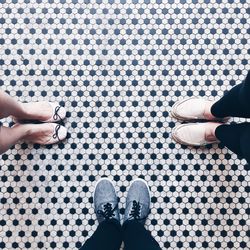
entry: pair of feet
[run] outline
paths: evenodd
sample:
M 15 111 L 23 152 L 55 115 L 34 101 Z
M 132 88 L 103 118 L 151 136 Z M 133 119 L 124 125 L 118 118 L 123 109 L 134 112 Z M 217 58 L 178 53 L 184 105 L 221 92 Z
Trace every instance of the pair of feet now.
M 211 109 L 215 101 L 210 101 L 200 98 L 190 97 L 192 98 L 187 98 L 181 101 L 176 102 L 172 108 L 171 113 L 172 117 L 176 118 L 176 119 L 184 121 L 199 120 L 208 120 L 212 122 L 200 123 L 192 123 L 182 124 L 175 127 L 172 132 L 172 136 L 175 141 L 181 144 L 195 146 L 201 146 L 213 143 L 217 143 L 219 142 L 216 136 L 216 131 L 217 127 L 223 124 L 222 122 L 228 118 L 217 118 L 211 113 Z
M 150 194 L 149 187 L 143 179 L 138 178 L 132 182 L 127 195 L 125 212 L 124 217 L 124 223 L 131 220 L 135 220 L 143 224 L 144 224 L 149 213 L 150 209 Z M 115 189 L 111 181 L 107 178 L 101 178 L 97 183 L 95 188 L 94 195 L 94 202 L 95 212 L 97 216 L 98 222 L 100 223 L 106 220 L 110 220 L 112 219 L 117 220 L 120 224 L 120 215 L 118 203 L 118 198 L 116 194 Z
M 43 102 L 21 103 L 22 108 L 23 112 L 20 115 L 20 117 L 13 117 L 15 124 L 13 127 L 21 129 L 23 131 L 23 135 L 21 139 L 27 142 L 35 143 L 43 145 L 47 145 L 57 143 L 65 139 L 67 135 L 67 129 L 63 126 L 56 123 L 62 121 L 66 116 L 66 110 L 57 103 L 49 102 Z M 33 124 L 32 121 L 39 121 L 39 124 Z

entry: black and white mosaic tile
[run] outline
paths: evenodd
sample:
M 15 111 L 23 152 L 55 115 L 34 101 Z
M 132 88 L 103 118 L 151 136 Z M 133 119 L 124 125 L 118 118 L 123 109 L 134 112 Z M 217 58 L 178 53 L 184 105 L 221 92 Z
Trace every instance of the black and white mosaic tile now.
M 152 192 L 152 210 L 146 225 L 163 249 L 250 249 L 250 204 L 250 167 L 222 146 L 215 145 L 204 148 L 190 148 L 176 144 L 171 140 L 171 130 L 178 122 L 168 115 L 175 100 L 189 96 L 204 96 L 208 98 L 220 98 L 225 92 L 245 78 L 250 58 L 249 36 L 250 32 L 249 19 L 250 9 L 248 0 L 54 0 L 0 0 L 0 87 L 20 100 L 25 102 L 42 100 L 59 101 L 68 111 L 65 125 L 69 131 L 68 139 L 64 143 L 47 147 L 19 143 L 3 155 L 0 170 L 0 249 L 77 249 L 96 229 L 97 223 L 93 208 L 92 197 L 95 182 L 103 175 L 109 176 L 115 182 L 122 206 L 130 183 L 135 177 L 142 177 L 148 182 Z M 10 123 L 8 118 L 4 123 Z

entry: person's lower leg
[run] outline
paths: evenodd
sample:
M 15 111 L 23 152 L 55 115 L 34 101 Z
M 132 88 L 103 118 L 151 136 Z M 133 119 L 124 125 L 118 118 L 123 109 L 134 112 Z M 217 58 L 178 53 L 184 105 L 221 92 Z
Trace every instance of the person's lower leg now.
M 94 233 L 85 243 L 79 250 L 119 250 L 122 240 L 121 230 L 121 226 L 119 222 L 116 220 L 112 220 L 108 221 L 105 221 L 100 224 L 99 225 L 97 229 Z
M 27 126 L 19 126 L 11 128 L 7 128 L 9 127 L 2 126 L 1 128 L 0 126 L 0 154 L 1 154 L 7 151 L 8 149 L 26 136 L 28 132 L 28 130 Z
M 17 101 L 5 92 L 1 90 L 0 91 L 0 119 L 5 117 L 12 116 L 16 118 L 18 120 L 44 120 L 48 119 L 52 116 L 53 112 L 49 103 L 44 101 L 45 102 L 43 102 L 22 103 Z
M 22 140 L 26 142 L 35 143 L 43 145 L 53 144 L 65 139 L 67 135 L 67 131 L 65 127 L 52 123 L 44 123 L 40 124 L 17 124 L 11 128 L 5 127 L 4 126 L 0 127 L 0 153 L 3 153 L 8 150 L 11 146 L 15 144 L 20 140 Z
M 17 117 L 21 117 L 25 116 L 25 112 L 21 103 L 17 101 L 6 93 L 4 91 L 0 90 L 0 119 L 3 118 L 7 117 L 11 115 Z
M 230 116 L 233 117 L 237 117 L 250 118 L 249 100 L 250 98 L 250 73 L 248 73 L 247 79 L 240 84 L 234 87 L 228 92 L 218 101 L 212 105 L 211 110 L 211 114 L 216 117 L 221 118 Z
M 132 183 L 129 188 L 126 200 L 126 205 L 124 217 L 124 222 L 122 227 L 123 231 L 123 238 L 124 242 L 125 250 L 160 250 L 159 245 L 151 235 L 151 233 L 145 229 L 144 225 L 147 217 L 150 211 L 150 192 L 149 188 L 147 184 L 144 180 L 140 179 L 135 179 Z
M 122 231 L 120 223 L 120 217 L 118 203 L 118 198 L 116 194 L 115 189 L 111 181 L 108 178 L 104 177 L 97 182 L 94 193 L 93 198 L 94 203 L 95 211 L 99 225 L 97 229 L 91 238 L 87 240 L 84 244 L 79 250 L 119 250 L 122 240 Z
M 241 146 L 241 139 L 246 130 L 250 130 L 250 123 L 243 123 L 239 124 L 235 124 L 225 125 L 221 125 L 216 128 L 215 133 L 216 137 L 228 148 L 235 153 L 240 157 L 243 157 Z
M 152 237 L 151 233 L 147 230 L 145 228 L 140 222 L 133 220 L 131 221 L 127 221 L 123 226 L 123 231 L 124 231 L 123 235 L 125 246 L 124 250 L 161 250 L 156 240 Z

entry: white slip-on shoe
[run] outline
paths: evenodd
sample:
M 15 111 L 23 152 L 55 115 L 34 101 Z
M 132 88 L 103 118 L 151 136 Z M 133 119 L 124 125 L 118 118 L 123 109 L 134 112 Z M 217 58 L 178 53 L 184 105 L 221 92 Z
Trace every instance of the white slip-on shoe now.
M 67 135 L 67 129 L 63 126 L 59 124 L 53 124 L 54 126 L 54 132 L 52 136 L 48 142 L 47 141 L 46 145 L 52 144 L 59 143 L 65 139 L 66 139 Z
M 52 109 L 53 114 L 52 115 L 49 119 L 40 121 L 46 123 L 53 122 L 57 122 L 63 120 L 66 116 L 66 112 L 65 108 L 59 105 L 59 103 L 48 102 L 50 105 Z
M 40 102 L 23 103 L 23 108 L 27 114 L 26 116 L 22 118 L 18 118 L 13 116 L 12 117 L 14 123 L 24 123 L 28 121 L 37 121 L 45 123 L 50 123 L 62 121 L 66 116 L 66 109 L 63 107 L 58 104 L 60 103 L 54 102 L 50 102 L 42 101 Z M 50 117 L 46 119 L 44 119 L 40 118 L 43 117 Z
M 206 105 L 210 103 L 215 103 L 215 101 L 210 101 L 202 98 L 196 97 L 190 97 L 176 102 L 173 106 L 171 112 L 171 116 L 176 119 L 185 121 L 186 120 L 228 120 L 228 118 L 218 118 L 211 116 L 211 118 L 207 119 L 204 114 Z
M 217 123 L 209 122 L 207 123 L 192 123 L 182 124 L 175 127 L 172 132 L 172 138 L 177 142 L 184 145 L 191 146 L 204 146 L 209 144 L 218 143 L 220 142 L 216 138 L 209 140 L 206 139 L 206 133 L 207 129 L 210 129 L 209 126 L 217 126 L 221 125 L 221 123 Z
M 12 127 L 22 126 L 27 132 L 27 134 L 23 137 L 23 141 L 31 143 L 34 143 L 42 145 L 49 145 L 61 142 L 62 141 L 67 138 L 67 130 L 65 127 L 55 123 L 44 123 L 40 124 L 16 124 Z

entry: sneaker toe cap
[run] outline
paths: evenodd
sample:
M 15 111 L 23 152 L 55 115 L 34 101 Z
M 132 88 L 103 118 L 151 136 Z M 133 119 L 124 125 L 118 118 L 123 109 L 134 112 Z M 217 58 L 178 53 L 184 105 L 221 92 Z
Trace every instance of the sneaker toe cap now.
M 103 204 L 109 203 L 116 204 L 117 204 L 117 198 L 115 190 L 113 185 L 110 180 L 106 179 L 101 179 L 96 185 L 94 193 L 94 200 L 95 206 L 97 209 Z
M 132 183 L 129 190 L 127 197 L 127 201 L 128 203 L 134 200 L 138 201 L 143 204 L 150 204 L 150 192 L 148 187 L 145 181 L 141 179 L 138 179 Z

